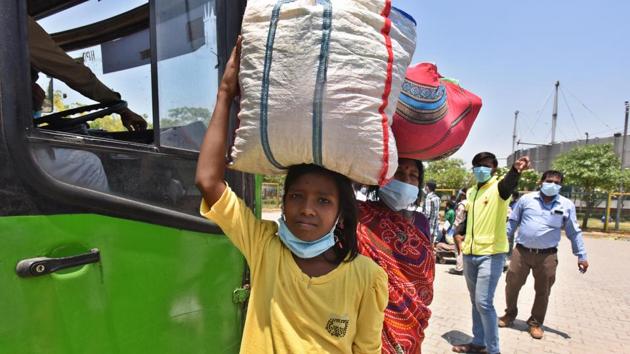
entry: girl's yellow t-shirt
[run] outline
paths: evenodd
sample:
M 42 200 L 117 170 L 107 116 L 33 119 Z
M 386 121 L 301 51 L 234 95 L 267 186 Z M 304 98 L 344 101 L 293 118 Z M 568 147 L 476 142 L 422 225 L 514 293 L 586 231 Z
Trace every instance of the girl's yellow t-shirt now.
M 388 302 L 387 276 L 384 270 L 370 259 L 361 255 L 349 263 L 344 262 L 327 274 L 317 277 L 310 277 L 303 273 L 294 261 L 292 254 L 282 243 L 277 235 L 277 223 L 257 219 L 243 201 L 227 186 L 223 194 L 211 209 L 203 200 L 200 211 L 203 216 L 217 223 L 234 244 L 245 256 L 251 271 L 251 290 L 240 353 L 380 353 L 384 310 Z

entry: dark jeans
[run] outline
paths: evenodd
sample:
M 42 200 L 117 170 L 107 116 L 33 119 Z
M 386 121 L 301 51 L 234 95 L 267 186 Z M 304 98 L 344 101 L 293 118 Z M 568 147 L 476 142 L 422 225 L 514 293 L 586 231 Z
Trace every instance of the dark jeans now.
M 535 298 L 530 317 L 527 322 L 529 325 L 540 326 L 543 324 L 547 309 L 550 292 L 555 281 L 556 269 L 558 264 L 557 253 L 538 254 L 529 252 L 521 249 L 518 246 L 513 249 L 512 257 L 506 277 L 506 307 L 505 315 L 510 319 L 515 319 L 518 313 L 517 304 L 519 293 L 521 288 L 525 283 L 531 269 L 534 278 Z

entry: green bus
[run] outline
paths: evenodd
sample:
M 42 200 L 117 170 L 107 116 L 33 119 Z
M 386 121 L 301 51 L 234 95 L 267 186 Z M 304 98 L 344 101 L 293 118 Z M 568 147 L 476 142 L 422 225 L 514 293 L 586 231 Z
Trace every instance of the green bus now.
M 3 38 L 0 42 L 0 319 L 0 354 L 164 353 L 238 353 L 247 295 L 248 277 L 246 262 L 217 226 L 198 216 L 200 194 L 193 183 L 198 149 L 214 104 L 218 80 L 239 32 L 246 0 L 136 0 L 132 1 L 68 0 L 5 0 L 0 3 L 0 26 Z M 28 40 L 28 22 L 34 18 L 70 56 L 82 62 L 103 82 L 121 94 L 122 101 L 97 105 L 69 89 L 62 81 L 39 74 L 37 82 L 46 90 L 52 105 L 61 109 L 39 118 L 32 105 L 33 79 Z M 229 170 L 227 183 L 260 214 L 260 184 L 255 176 Z M 143 132 L 110 128 L 120 120 L 111 113 L 125 106 L 145 116 L 149 128 Z M 67 175 L 89 176 L 96 170 L 107 178 L 106 188 L 78 183 Z

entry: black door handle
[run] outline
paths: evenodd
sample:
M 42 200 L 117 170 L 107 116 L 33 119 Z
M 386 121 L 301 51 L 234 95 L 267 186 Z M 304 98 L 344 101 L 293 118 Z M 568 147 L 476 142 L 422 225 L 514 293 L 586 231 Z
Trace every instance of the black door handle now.
M 91 249 L 89 253 L 66 257 L 55 258 L 41 257 L 20 260 L 16 266 L 16 272 L 19 277 L 31 277 L 45 275 L 59 270 L 97 262 L 100 261 L 100 250 L 96 249 Z

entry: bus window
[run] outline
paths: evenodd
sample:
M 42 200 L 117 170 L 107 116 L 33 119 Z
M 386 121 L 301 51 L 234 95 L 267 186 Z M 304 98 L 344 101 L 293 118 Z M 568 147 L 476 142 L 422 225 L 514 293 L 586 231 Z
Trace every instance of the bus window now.
M 87 1 L 83 0 L 72 6 L 52 16 L 44 17 L 40 19 L 36 17 L 39 23 L 50 33 L 60 32 L 98 22 L 115 16 L 133 9 L 147 3 L 147 0 L 104 1 L 100 0 L 91 0 Z M 29 5 L 40 6 L 45 6 L 46 4 L 29 3 Z
M 149 128 L 144 131 L 126 131 L 117 114 L 106 114 L 104 118 L 92 119 L 86 123 L 74 124 L 65 117 L 62 123 L 47 123 L 48 115 L 33 119 L 36 128 L 32 133 L 32 153 L 38 164 L 50 177 L 72 185 L 198 216 L 200 195 L 193 183 L 197 154 L 216 96 L 218 72 L 215 5 L 214 1 L 155 1 L 155 19 L 149 22 L 149 8 L 147 4 L 96 23 L 81 24 L 87 26 L 101 27 L 103 32 L 91 38 L 82 39 L 80 29 L 73 29 L 53 36 L 57 43 L 73 50 L 66 53 L 80 61 L 106 85 L 119 92 L 130 108 L 145 117 Z M 61 79 L 53 82 L 53 102 L 58 112 L 95 103 L 72 90 Z M 136 13 L 146 17 L 146 21 L 130 29 L 123 26 L 137 19 Z M 40 73 L 37 83 L 44 89 L 49 88 L 49 78 Z M 157 55 L 157 83 L 152 75 L 152 55 Z M 158 118 L 160 127 L 159 140 L 154 140 L 154 131 Z M 53 26 L 55 18 L 65 12 L 61 12 L 46 19 L 48 26 Z M 102 2 L 95 4 L 109 7 L 116 6 L 119 2 Z M 107 103 L 103 109 L 116 109 L 118 103 Z M 108 31 L 107 25 L 121 29 L 121 33 Z M 81 112 L 74 116 L 79 121 L 88 116 Z M 158 83 L 159 98 L 151 95 Z M 159 107 L 159 118 L 153 114 L 155 107 Z M 155 32 L 150 28 L 149 23 L 155 24 Z M 155 40 L 151 41 L 151 32 L 156 34 Z M 77 33 L 76 39 L 67 34 Z M 157 48 L 151 48 L 150 43 L 155 43 Z M 160 147 L 175 148 L 180 150 L 164 149 Z
M 79 148 L 48 143 L 33 145 L 33 153 L 39 164 L 50 176 L 63 182 L 77 186 L 120 196 L 153 205 L 197 216 L 201 196 L 194 184 L 194 175 L 196 163 L 195 159 L 155 153 L 138 154 L 132 151 L 126 152 L 121 152 L 95 147 L 85 147 Z
M 214 0 L 196 0 L 176 2 L 168 0 L 156 0 L 156 39 L 158 66 L 160 137 L 160 145 L 198 151 L 215 103 L 218 80 L 218 70 L 216 12 Z
M 36 83 L 32 91 L 47 92 L 48 106 L 52 106 L 53 115 L 46 117 L 48 112 L 35 112 L 35 117 L 42 115 L 46 118 L 34 121 L 35 125 L 42 128 L 116 139 L 120 136 L 107 133 L 125 131 L 121 114 L 129 121 L 131 117 L 142 124 L 151 127 L 151 122 L 146 122 L 152 114 L 149 23 L 149 8 L 146 0 L 141 2 L 135 0 L 136 8 L 129 9 L 129 3 L 110 3 L 87 2 L 36 22 L 32 18 L 28 18 L 29 45 L 31 53 L 31 74 Z M 80 124 L 70 124 L 66 121 L 61 124 L 52 124 L 47 121 L 63 122 L 58 119 L 70 116 L 59 113 L 100 102 L 113 102 L 121 99 L 127 101 L 127 108 L 99 116 Z M 70 23 L 78 27 L 62 32 Z M 114 14 L 112 18 L 102 18 L 103 14 Z M 34 100 L 34 111 L 40 107 Z M 75 116 L 87 113 L 79 111 Z M 139 139 L 144 143 L 148 139 Z M 91 19 L 95 22 L 86 22 Z M 48 76 L 56 78 L 51 80 Z

